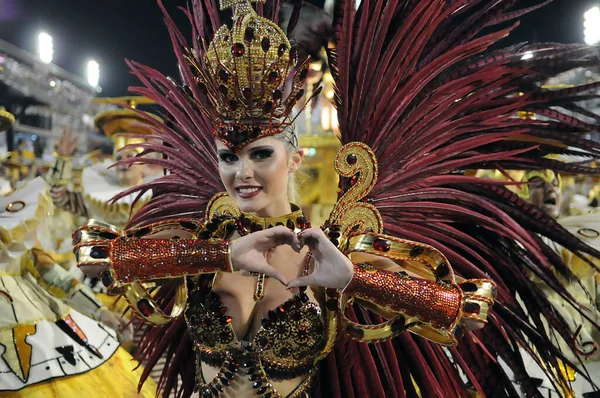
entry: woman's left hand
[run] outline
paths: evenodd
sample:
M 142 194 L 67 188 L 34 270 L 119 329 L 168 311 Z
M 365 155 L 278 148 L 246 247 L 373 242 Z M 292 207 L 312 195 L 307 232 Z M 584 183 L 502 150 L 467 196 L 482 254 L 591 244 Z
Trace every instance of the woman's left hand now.
M 327 237 L 321 229 L 317 228 L 310 228 L 301 232 L 298 237 L 302 246 L 308 246 L 312 253 L 314 267 L 312 273 L 307 276 L 297 278 L 289 282 L 287 287 L 292 288 L 302 286 L 319 286 L 327 288 L 337 288 L 341 289 L 346 287 L 352 278 L 354 273 L 354 267 L 352 263 Z

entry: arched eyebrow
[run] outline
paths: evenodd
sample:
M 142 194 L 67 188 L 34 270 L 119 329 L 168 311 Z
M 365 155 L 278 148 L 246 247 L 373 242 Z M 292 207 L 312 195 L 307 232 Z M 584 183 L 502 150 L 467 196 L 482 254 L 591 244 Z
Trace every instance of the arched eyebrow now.
M 217 154 L 219 155 L 223 155 L 232 154 L 233 156 L 233 152 L 229 151 L 231 150 L 225 149 L 219 149 L 218 151 L 217 149 Z

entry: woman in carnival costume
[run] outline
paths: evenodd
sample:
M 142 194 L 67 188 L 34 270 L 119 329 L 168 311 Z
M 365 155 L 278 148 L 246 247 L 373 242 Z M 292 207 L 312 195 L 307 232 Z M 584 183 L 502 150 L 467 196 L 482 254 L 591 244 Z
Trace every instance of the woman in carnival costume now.
M 552 309 L 546 296 L 527 276 L 530 271 L 560 292 L 562 288 L 554 272 L 570 273 L 561 260 L 537 235 L 543 234 L 581 257 L 600 253 L 579 241 L 551 218 L 503 186 L 465 175 L 467 169 L 495 168 L 564 170 L 567 165 L 540 160 L 549 152 L 583 152 L 593 160 L 600 155 L 600 144 L 578 138 L 581 132 L 600 130 L 549 107 L 585 98 L 595 84 L 550 92 L 539 83 L 562 70 L 599 64 L 598 49 L 579 45 L 542 44 L 521 45 L 489 53 L 483 51 L 508 34 L 515 25 L 496 30 L 486 28 L 507 22 L 533 9 L 511 10 L 515 1 L 385 1 L 339 2 L 333 19 L 334 43 L 327 51 L 335 86 L 341 145 L 334 165 L 340 177 L 338 202 L 324 226 L 313 229 L 298 207 L 290 203 L 293 173 L 300 167 L 303 155 L 293 128 L 292 106 L 303 96 L 308 63 L 297 62 L 293 36 L 301 1 L 292 12 L 286 34 L 277 25 L 279 1 L 254 4 L 241 0 L 223 0 L 221 9 L 233 8 L 233 26 L 222 25 L 215 1 L 194 2 L 186 12 L 193 27 L 189 43 L 162 7 L 182 76 L 180 82 L 133 61 L 129 65 L 144 85 L 131 91 L 155 100 L 170 116 L 163 124 L 147 118 L 161 143 L 140 144 L 143 151 L 163 154 L 163 159 L 125 159 L 121 164 L 143 162 L 163 166 L 169 173 L 149 184 L 133 188 L 118 196 L 153 191 L 153 198 L 135 215 L 125 230 L 93 221 L 73 235 L 80 268 L 90 275 L 99 276 L 112 294 L 122 294 L 139 317 L 150 324 L 139 354 L 147 363 L 145 378 L 156 360 L 166 352 L 169 360 L 158 386 L 165 396 L 191 396 L 195 390 L 205 396 L 383 396 L 466 397 L 475 392 L 483 396 L 518 396 L 497 358 L 509 364 L 527 396 L 540 396 L 535 380 L 529 377 L 518 347 L 524 347 L 549 370 L 558 366 L 557 358 L 569 361 L 553 343 L 542 319 L 564 337 L 572 336 L 566 321 Z M 549 121 L 522 120 L 514 116 L 519 110 L 548 115 Z M 553 383 L 562 384 L 562 375 L 548 371 Z M 596 171 L 582 167 L 567 166 L 585 174 Z M 517 294 L 527 303 L 528 312 L 520 305 Z M 291 87 L 283 87 L 291 70 Z
M 138 397 L 136 386 L 142 371 L 133 372 L 135 365 L 126 351 L 120 348 L 116 332 L 103 324 L 122 330 L 126 327 L 99 302 L 88 288 L 76 280 L 47 254 L 38 237 L 51 228 L 52 200 L 47 186 L 41 178 L 36 178 L 7 196 L 0 197 L 0 395 L 36 397 L 88 395 Z M 148 387 L 144 387 L 141 396 L 154 396 L 156 386 L 152 382 Z

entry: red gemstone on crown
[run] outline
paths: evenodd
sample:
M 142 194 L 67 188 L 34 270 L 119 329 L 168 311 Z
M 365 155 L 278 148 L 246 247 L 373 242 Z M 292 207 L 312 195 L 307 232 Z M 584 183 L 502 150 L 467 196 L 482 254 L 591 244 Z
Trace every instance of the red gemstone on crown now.
M 287 47 L 286 45 L 282 43 L 278 48 L 278 55 L 279 57 L 283 56 L 283 55 L 287 49 Z
M 245 30 L 244 39 L 245 41 L 250 42 L 254 40 L 255 38 L 255 33 L 253 28 L 251 27 L 247 27 Z
M 234 43 L 232 46 L 231 51 L 232 55 L 236 57 L 240 57 L 244 55 L 245 51 L 245 47 L 243 43 Z
M 357 156 L 354 154 L 349 154 L 346 159 L 347 163 L 351 165 L 353 165 L 357 163 Z
M 224 82 L 227 82 L 229 78 L 230 75 L 229 72 L 224 69 L 220 69 L 218 73 L 218 77 Z
M 273 102 L 269 101 L 268 101 L 264 103 L 263 107 L 263 111 L 266 113 L 270 113 L 273 109 Z
M 276 99 L 276 101 L 281 99 L 283 95 L 282 91 L 279 89 L 275 89 L 274 91 L 273 89 L 272 96 L 275 101 Z
M 264 52 L 266 53 L 270 48 L 270 41 L 268 37 L 264 37 L 261 42 L 261 46 Z

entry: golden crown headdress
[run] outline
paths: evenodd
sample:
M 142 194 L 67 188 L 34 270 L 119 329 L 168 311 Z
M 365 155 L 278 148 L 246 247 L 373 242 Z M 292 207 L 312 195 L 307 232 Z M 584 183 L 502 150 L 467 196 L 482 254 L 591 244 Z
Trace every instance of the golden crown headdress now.
M 288 75 L 297 63 L 297 53 L 280 27 L 269 19 L 258 16 L 249 2 L 263 2 L 266 0 L 221 0 L 221 10 L 235 6 L 232 28 L 224 25 L 218 29 L 202 61 L 191 53 L 187 56 L 198 90 L 207 98 L 203 105 L 204 109 L 214 121 L 213 134 L 234 152 L 251 142 L 264 137 L 279 134 L 291 126 L 293 119 L 291 115 L 294 105 L 304 96 L 304 85 L 308 74 L 309 62 L 304 62 L 294 71 L 291 90 L 284 99 L 284 88 Z

